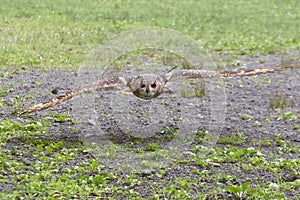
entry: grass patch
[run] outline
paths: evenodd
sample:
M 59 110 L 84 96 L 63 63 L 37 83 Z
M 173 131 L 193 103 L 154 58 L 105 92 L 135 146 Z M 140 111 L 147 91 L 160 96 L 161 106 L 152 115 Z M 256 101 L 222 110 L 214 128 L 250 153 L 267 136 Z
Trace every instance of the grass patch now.
M 181 82 L 180 87 L 180 96 L 187 98 L 189 98 L 200 97 L 205 96 L 205 87 L 206 83 L 203 81 L 195 80 L 189 80 L 186 82 Z
M 20 2 L 15 0 L 3 0 L 0 6 L 1 42 L 0 54 L 1 58 L 0 68 L 6 68 L 10 66 L 20 67 L 21 66 L 28 67 L 32 66 L 47 69 L 60 68 L 77 69 L 85 58 L 86 53 L 97 47 L 103 42 L 120 32 L 136 28 L 151 27 L 173 29 L 187 35 L 201 42 L 205 48 L 224 53 L 228 52 L 239 55 L 244 54 L 254 55 L 258 53 L 273 53 L 287 49 L 296 49 L 300 47 L 298 26 L 300 28 L 299 11 L 299 1 L 274 1 L 246 2 L 242 0 L 225 2 L 220 0 L 206 1 L 191 1 L 187 2 L 179 1 L 164 2 L 158 1 L 145 2 L 145 1 L 122 2 L 100 1 L 89 0 L 85 1 L 37 1 L 29 0 Z
M 220 137 L 218 141 L 218 143 L 228 145 L 242 145 L 245 141 L 247 138 L 247 136 L 243 136 L 240 132 L 237 132 L 236 134 L 228 136 Z
M 277 91 L 269 97 L 269 107 L 272 108 L 280 108 L 293 107 L 294 103 L 292 99 L 288 98 L 288 95 L 283 91 Z

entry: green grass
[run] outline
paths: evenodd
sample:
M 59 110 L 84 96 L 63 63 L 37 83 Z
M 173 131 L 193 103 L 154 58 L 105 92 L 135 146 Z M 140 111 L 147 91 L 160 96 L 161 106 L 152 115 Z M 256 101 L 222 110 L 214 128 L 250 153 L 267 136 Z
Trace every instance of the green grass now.
M 286 49 L 300 49 L 300 34 L 298 30 L 300 26 L 299 1 L 253 1 L 235 0 L 225 1 L 221 0 L 205 1 L 168 1 L 164 2 L 158 1 L 134 1 L 130 2 L 126 1 L 117 2 L 92 0 L 80 1 L 71 0 L 61 1 L 38 1 L 28 0 L 24 1 L 2 0 L 0 7 L 0 46 L 0 68 L 6 68 L 12 66 L 18 67 L 23 66 L 51 69 L 56 68 L 64 68 L 77 69 L 85 58 L 86 53 L 122 31 L 146 27 L 163 28 L 172 29 L 188 35 L 204 44 L 205 48 L 223 53 L 255 55 L 261 53 L 266 54 L 280 52 Z
M 38 121 L 16 121 L 8 119 L 0 121 L 1 143 L 0 161 L 1 165 L 0 184 L 4 184 L 0 193 L 0 199 L 10 199 L 26 197 L 31 199 L 50 198 L 98 198 L 112 195 L 112 199 L 124 196 L 139 198 L 140 194 L 137 189 L 147 186 L 153 181 L 156 187 L 152 187 L 152 198 L 176 198 L 181 199 L 190 198 L 194 187 L 204 187 L 206 192 L 197 194 L 202 198 L 217 198 L 225 189 L 238 199 L 240 197 L 258 199 L 273 198 L 283 198 L 283 191 L 296 190 L 300 187 L 299 181 L 287 182 L 280 179 L 276 182 L 263 182 L 259 176 L 251 178 L 251 182 L 236 184 L 237 179 L 234 175 L 236 171 L 249 173 L 255 176 L 257 172 L 264 171 L 265 174 L 277 177 L 281 173 L 285 171 L 293 172 L 291 178 L 299 176 L 300 161 L 296 159 L 287 159 L 276 156 L 270 159 L 259 148 L 253 147 L 244 148 L 236 146 L 221 148 L 217 146 L 204 158 L 198 153 L 199 149 L 195 147 L 190 155 L 186 159 L 174 164 L 172 168 L 162 169 L 141 177 L 140 173 L 125 174 L 117 169 L 108 169 L 89 156 L 90 149 L 84 146 L 79 142 L 59 138 L 60 133 L 50 135 L 48 131 L 52 124 L 62 118 L 67 118 L 63 115 L 53 115 L 49 118 L 43 118 Z M 163 179 L 174 169 L 182 170 L 194 163 L 198 167 L 189 172 L 189 176 L 167 179 Z M 288 151 L 293 146 L 283 141 L 278 134 L 272 148 L 276 149 L 283 155 L 293 153 Z M 223 163 L 232 167 L 225 173 L 220 174 L 220 167 Z M 146 147 L 145 151 L 156 151 L 158 146 L 154 143 Z M 299 147 L 294 147 L 294 155 L 299 153 Z M 213 190 L 212 185 L 218 185 Z M 208 185 L 203 186 L 203 182 Z M 184 169 L 183 173 L 187 173 Z
M 235 145 L 240 145 L 244 143 L 247 138 L 248 137 L 244 136 L 239 132 L 238 132 L 234 135 L 226 136 L 219 138 L 218 142 L 221 144 L 225 144 L 226 145 L 230 144 Z
M 293 107 L 294 103 L 293 101 L 292 103 L 292 101 L 288 99 L 287 95 L 282 91 L 276 91 L 275 93 L 270 96 L 269 101 L 269 106 L 272 108 L 278 108 Z
M 290 178 L 300 176 L 300 160 L 294 158 L 300 154 L 300 148 L 289 142 L 285 141 L 279 133 L 274 133 L 276 139 L 264 138 L 249 142 L 252 146 L 246 147 L 248 136 L 239 133 L 219 138 L 218 146 L 212 149 L 205 149 L 202 145 L 207 139 L 205 130 L 197 132 L 198 139 L 184 158 L 175 161 L 170 167 L 151 172 L 127 173 L 113 166 L 104 166 L 91 156 L 92 148 L 84 145 L 77 138 L 76 131 L 73 127 L 75 121 L 66 113 L 51 114 L 34 121 L 32 114 L 23 117 L 4 118 L 0 114 L 0 199 L 80 199 L 108 197 L 114 199 L 128 197 L 142 200 L 142 194 L 149 194 L 151 199 L 192 199 L 196 188 L 199 199 L 212 198 L 220 198 L 227 192 L 237 199 L 247 198 L 252 199 L 282 199 L 286 194 L 300 190 L 299 178 L 294 181 L 285 181 Z M 117 34 L 127 30 L 152 27 L 172 29 L 189 36 L 203 45 L 206 50 L 235 56 L 279 53 L 300 48 L 300 1 L 263 0 L 259 1 L 234 0 L 190 1 L 136 1 L 64 0 L 27 0 L 23 1 L 9 0 L 2 0 L 0 6 L 0 77 L 15 73 L 22 68 L 31 69 L 32 67 L 44 70 L 65 69 L 75 70 L 79 68 L 89 52 Z M 283 92 L 270 97 L 270 107 L 278 108 L 278 114 L 267 119 L 255 122 L 260 125 L 276 121 L 293 122 L 295 132 L 300 133 L 299 123 L 300 113 L 285 111 L 291 104 Z M 0 88 L 0 110 L 10 108 L 10 112 L 15 113 L 14 109 L 22 108 L 22 96 L 4 99 L 11 91 Z M 150 153 L 154 156 L 160 156 L 161 144 L 153 142 L 144 147 L 135 149 L 139 154 Z M 251 122 L 257 119 L 251 115 L 243 115 L 240 120 Z M 167 55 L 164 62 L 170 64 L 176 57 Z M 110 153 L 118 153 L 119 145 L 115 144 Z M 195 96 L 202 96 L 202 84 L 200 90 L 194 91 Z M 53 132 L 52 128 L 59 124 L 64 127 Z M 236 182 L 241 177 L 250 179 L 243 182 Z M 171 128 L 164 133 L 172 133 L 176 131 Z M 142 164 L 150 166 L 154 163 L 149 161 Z M 203 151 L 210 153 L 205 157 L 201 156 Z M 165 137 L 172 140 L 173 133 Z M 130 149 L 134 142 L 124 147 Z M 234 62 L 234 66 L 239 66 L 240 62 Z M 268 79 L 264 79 L 264 83 L 269 83 Z M 289 174 L 287 179 L 282 174 Z M 126 60 L 126 55 L 120 59 Z M 137 137 L 136 143 L 140 142 Z

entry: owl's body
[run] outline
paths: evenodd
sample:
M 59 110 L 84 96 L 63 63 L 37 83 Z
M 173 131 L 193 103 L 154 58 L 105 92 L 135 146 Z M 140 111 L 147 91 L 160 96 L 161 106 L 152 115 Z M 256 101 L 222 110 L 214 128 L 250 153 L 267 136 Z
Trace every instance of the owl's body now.
M 74 91 L 72 91 L 58 97 L 56 97 L 46 102 L 35 105 L 22 112 L 21 114 L 29 113 L 42 110 L 47 109 L 56 105 L 62 102 L 67 101 L 85 92 L 101 88 L 114 87 L 121 86 L 128 87 L 131 93 L 138 97 L 142 99 L 149 100 L 153 98 L 157 97 L 162 93 L 165 87 L 167 82 L 174 81 L 182 79 L 197 78 L 224 77 L 235 77 L 250 76 L 269 73 L 280 71 L 287 68 L 294 68 L 289 66 L 287 67 L 268 69 L 241 70 L 239 71 L 229 71 L 219 72 L 207 70 L 175 70 L 170 72 L 163 76 L 155 74 L 144 74 L 134 77 L 127 79 L 120 77 L 115 77 L 111 79 L 105 80 L 100 80 L 96 82 Z

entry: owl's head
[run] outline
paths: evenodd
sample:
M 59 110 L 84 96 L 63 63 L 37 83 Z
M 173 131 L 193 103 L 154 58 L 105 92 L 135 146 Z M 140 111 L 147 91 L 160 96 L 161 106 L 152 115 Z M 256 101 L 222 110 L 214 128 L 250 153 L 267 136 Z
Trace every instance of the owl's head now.
M 128 85 L 132 93 L 138 97 L 143 99 L 148 100 L 156 97 L 162 93 L 165 86 L 166 80 L 165 82 L 164 78 L 158 75 L 152 74 L 144 74 L 133 78 L 130 80 Z

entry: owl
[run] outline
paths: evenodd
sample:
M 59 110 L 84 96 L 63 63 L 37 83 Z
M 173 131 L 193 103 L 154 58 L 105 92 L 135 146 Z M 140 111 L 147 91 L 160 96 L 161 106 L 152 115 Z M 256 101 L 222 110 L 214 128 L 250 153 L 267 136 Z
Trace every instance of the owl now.
M 127 85 L 131 92 L 136 96 L 142 99 L 148 100 L 154 98 L 158 96 L 162 93 L 164 88 L 167 81 L 166 78 L 159 75 L 153 74 L 143 74 L 132 78 L 128 81 Z
M 20 115 L 30 113 L 47 109 L 52 107 L 56 105 L 69 100 L 86 92 L 102 88 L 115 87 L 122 86 L 126 87 L 128 92 L 130 92 L 137 97 L 145 100 L 149 100 L 157 97 L 163 93 L 165 87 L 168 82 L 174 81 L 182 79 L 199 78 L 222 77 L 235 77 L 252 76 L 262 74 L 270 73 L 283 70 L 287 68 L 294 68 L 292 67 L 281 67 L 283 68 L 261 69 L 246 70 L 232 71 L 225 71 L 221 72 L 206 70 L 173 70 L 164 75 L 161 75 L 149 73 L 143 74 L 129 78 L 119 77 L 114 77 L 110 79 L 100 80 L 89 85 L 85 86 L 81 88 L 64 94 L 42 103 L 37 104 L 25 110 Z

